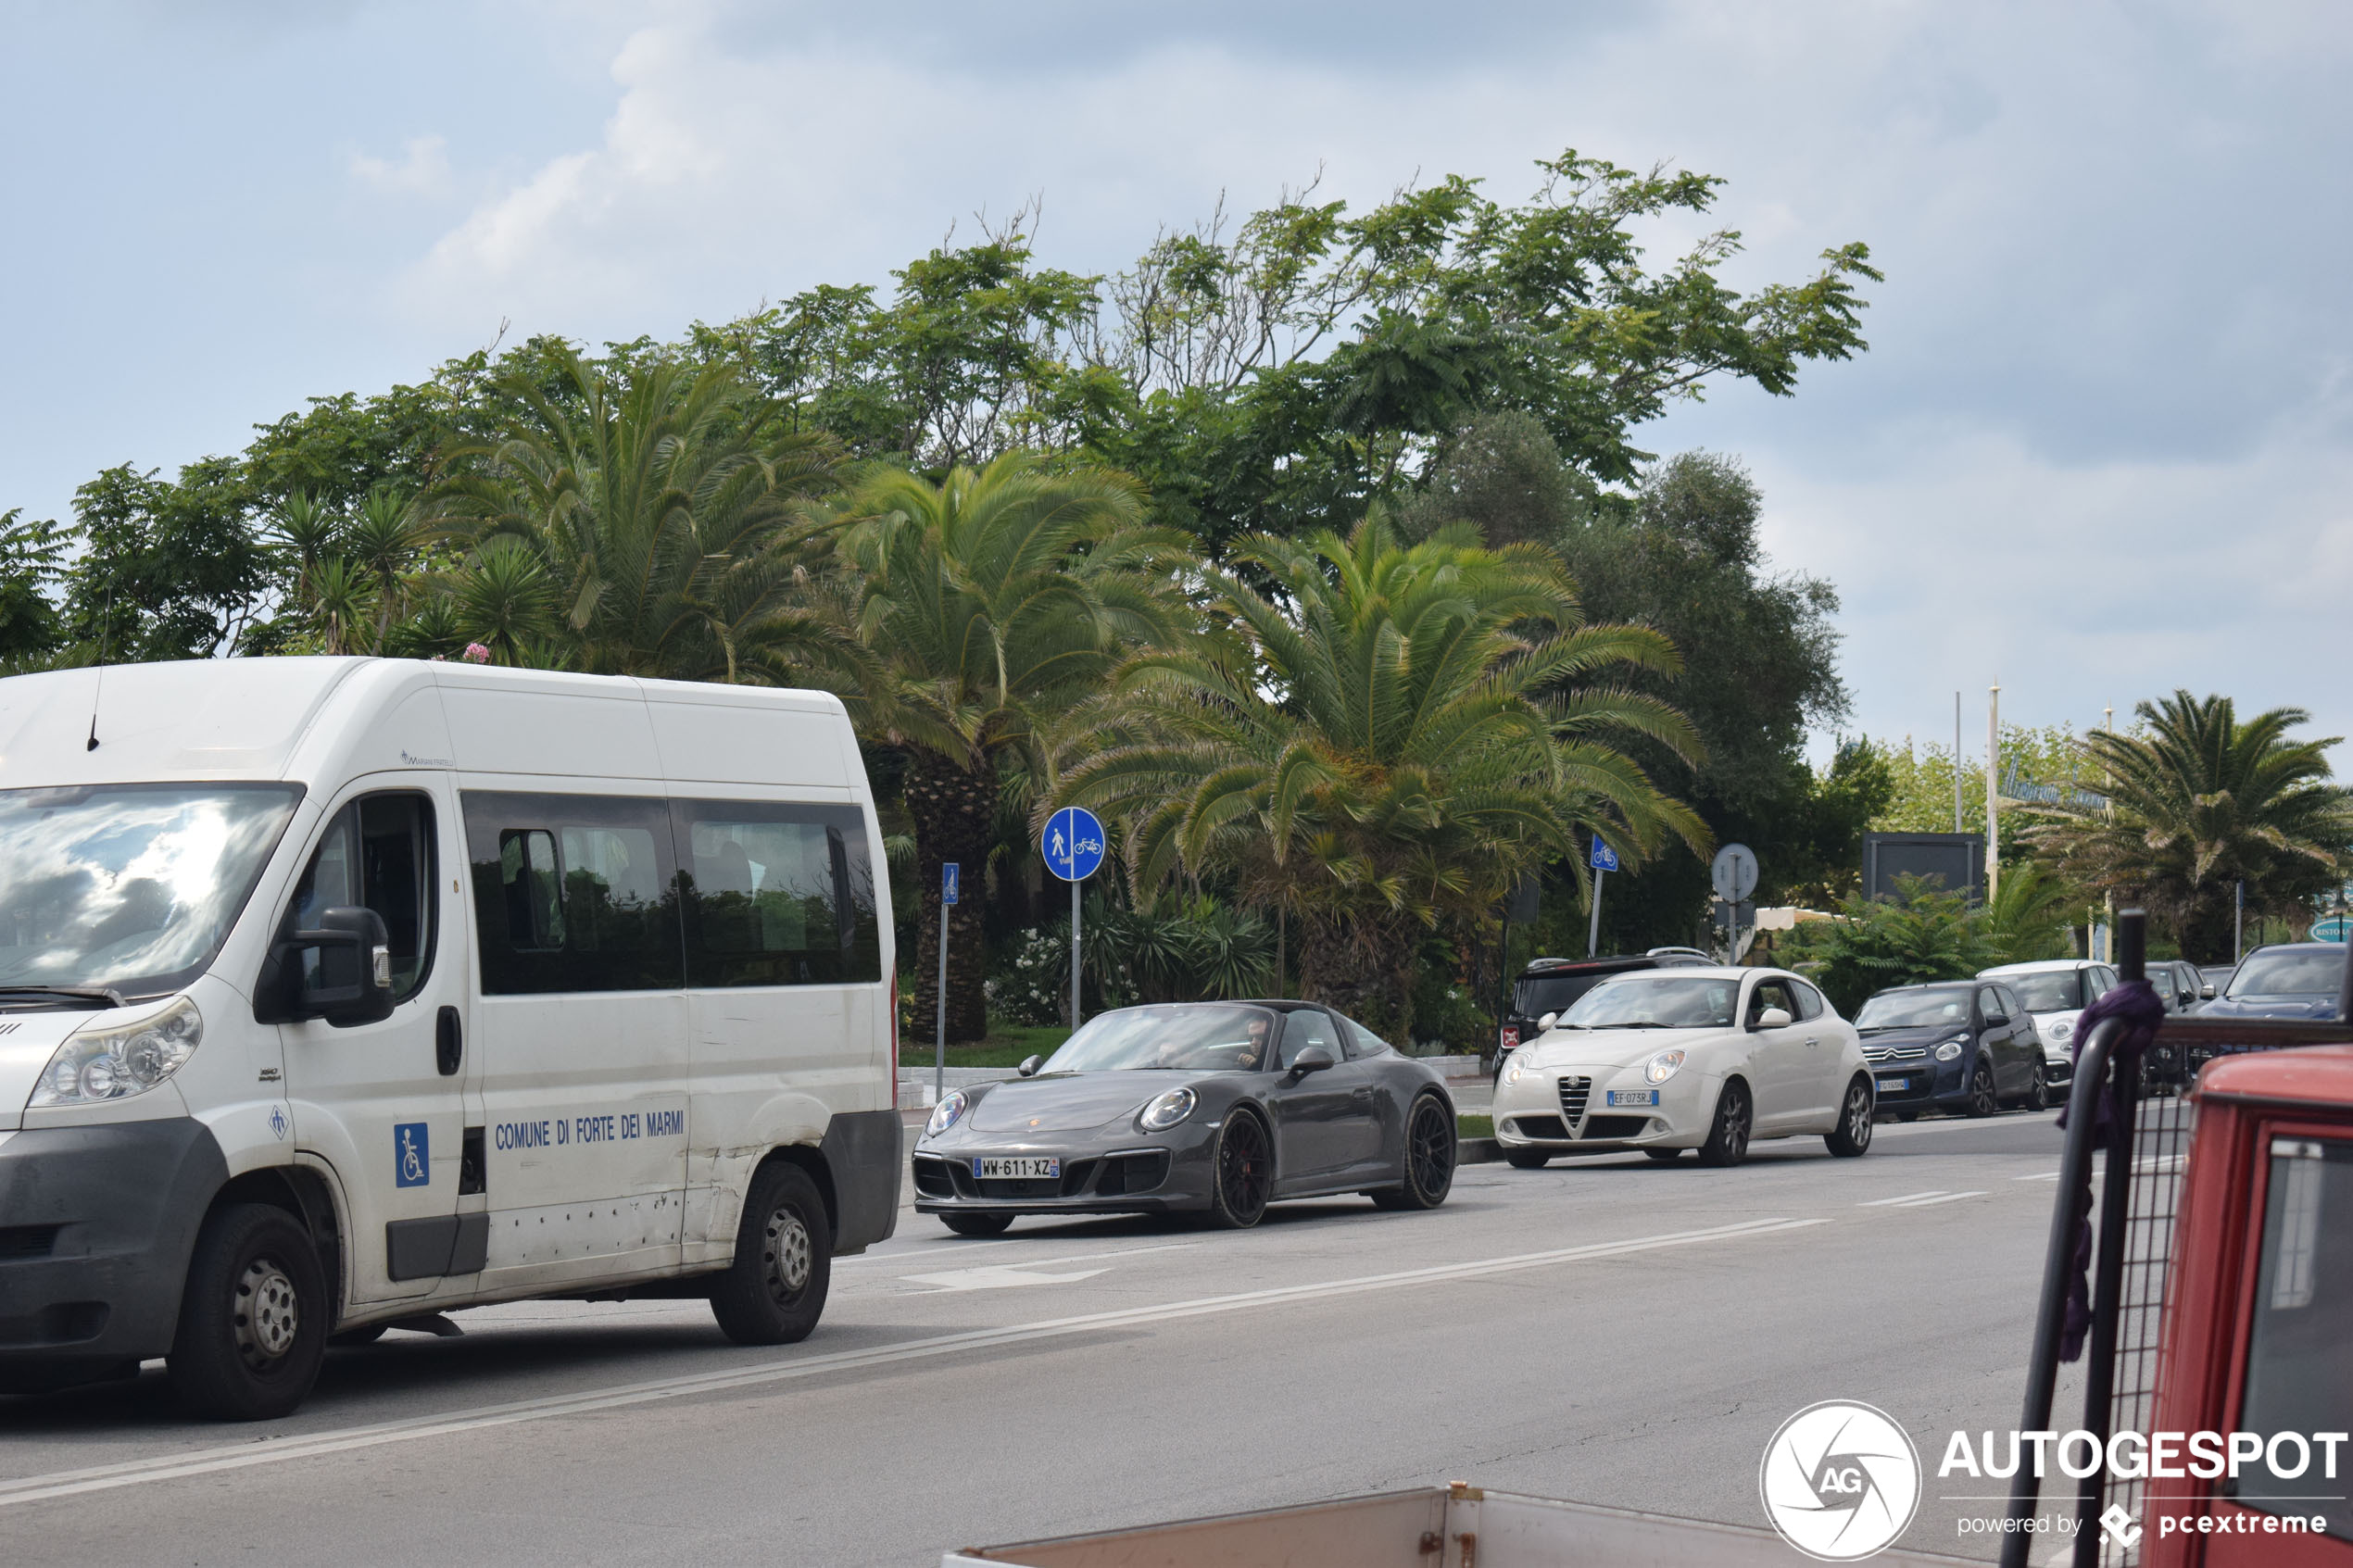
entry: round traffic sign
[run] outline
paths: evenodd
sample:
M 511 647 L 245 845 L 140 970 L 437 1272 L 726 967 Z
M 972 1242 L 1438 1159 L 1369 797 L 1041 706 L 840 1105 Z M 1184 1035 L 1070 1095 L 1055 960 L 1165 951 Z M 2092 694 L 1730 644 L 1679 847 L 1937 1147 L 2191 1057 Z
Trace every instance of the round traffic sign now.
M 1739 903 L 1747 899 L 1755 890 L 1758 878 L 1758 864 L 1755 853 L 1743 844 L 1732 843 L 1721 847 L 1711 866 L 1712 884 L 1718 896 L 1729 903 Z
M 1104 858 L 1106 836 L 1098 817 L 1084 808 L 1069 807 L 1053 813 L 1041 835 L 1040 847 L 1047 868 L 1059 879 L 1074 883 L 1085 880 L 1099 869 Z

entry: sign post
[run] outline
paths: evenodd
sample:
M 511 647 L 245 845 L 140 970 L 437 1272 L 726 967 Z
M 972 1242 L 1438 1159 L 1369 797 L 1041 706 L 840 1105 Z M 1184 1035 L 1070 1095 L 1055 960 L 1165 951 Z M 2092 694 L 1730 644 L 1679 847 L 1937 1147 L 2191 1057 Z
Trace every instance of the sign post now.
M 1754 892 L 1758 881 L 1758 863 L 1755 853 L 1743 844 L 1732 843 L 1721 847 L 1711 866 L 1712 884 L 1717 894 L 1729 906 L 1730 961 L 1738 963 L 1740 956 L 1740 906 Z
M 1081 1022 L 1081 884 L 1100 868 L 1105 852 L 1105 834 L 1100 820 L 1084 808 L 1069 807 L 1053 813 L 1040 837 L 1041 853 L 1049 872 L 1071 884 L 1071 940 L 1070 1021 L 1074 1034 Z
M 1619 870 L 1619 861 L 1614 850 L 1596 834 L 1592 841 L 1589 856 L 1589 866 L 1592 873 L 1588 956 L 1592 958 L 1597 955 L 1599 920 L 1604 874 Z
M 942 865 L 942 884 L 936 1027 L 936 1062 L 935 1106 L 944 1095 L 946 1013 L 948 1005 L 948 957 L 950 935 L 950 909 L 960 901 L 960 863 L 947 862 Z

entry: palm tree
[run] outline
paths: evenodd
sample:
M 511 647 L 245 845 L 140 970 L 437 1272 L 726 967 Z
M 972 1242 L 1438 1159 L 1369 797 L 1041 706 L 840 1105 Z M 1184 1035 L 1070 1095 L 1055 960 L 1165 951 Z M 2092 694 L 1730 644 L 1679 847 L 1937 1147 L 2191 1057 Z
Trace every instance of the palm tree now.
M 2142 729 L 2127 734 L 2094 730 L 2081 745 L 2108 777 L 2108 809 L 2048 810 L 2057 819 L 2031 831 L 2040 847 L 2056 853 L 2072 881 L 2140 903 L 2194 961 L 2215 962 L 2231 952 L 2235 885 L 2244 881 L 2249 909 L 2292 919 L 2309 917 L 2312 898 L 2336 884 L 2353 859 L 2353 792 L 2334 784 L 2326 752 L 2338 739 L 2292 740 L 2287 733 L 2310 719 L 2300 708 L 2272 708 L 2242 723 L 2228 696 L 2196 698 L 2179 689 L 2169 699 L 2135 705 Z
M 394 623 L 407 612 L 412 594 L 409 573 L 426 542 L 428 532 L 414 499 L 380 483 L 363 496 L 358 514 L 342 531 L 339 538 L 340 553 L 367 576 L 372 585 L 376 619 L 370 651 L 383 653 Z
M 777 684 L 807 680 L 811 667 L 837 666 L 853 654 L 844 633 L 812 599 L 806 578 L 826 560 L 828 524 L 813 517 L 808 503 L 837 486 L 840 452 L 829 436 L 788 431 L 779 406 L 756 395 L 732 368 L 661 360 L 631 368 L 617 381 L 560 345 L 549 347 L 556 393 L 535 375 L 501 383 L 519 414 L 497 441 L 457 450 L 439 498 L 444 518 L 476 551 L 451 585 L 459 601 L 512 596 L 476 580 L 492 568 L 491 541 L 510 537 L 532 553 L 543 573 L 552 654 L 584 671 L 680 679 Z
M 1164 558 L 1175 546 L 1172 537 L 1142 528 L 1139 492 L 1123 477 L 1095 469 L 1051 470 L 1034 454 L 1008 453 L 979 470 L 954 467 L 939 483 L 898 470 L 874 476 L 852 495 L 839 553 L 852 572 L 850 618 L 869 662 L 851 700 L 864 734 L 906 754 L 904 797 L 914 832 L 922 933 L 913 972 L 928 978 L 937 972 L 941 866 L 955 861 L 976 878 L 993 844 L 1001 760 L 1035 761 L 1045 722 L 1095 691 L 1126 652 L 1172 633 L 1176 603 Z M 959 902 L 950 940 L 949 1038 L 970 1041 L 987 1033 L 979 900 Z M 914 1033 L 927 1038 L 936 1022 L 931 985 L 915 988 Z
M 1467 524 L 1440 529 L 1424 543 L 1403 547 L 1378 510 L 1345 538 L 1327 531 L 1295 542 L 1262 536 L 1243 542 L 1235 570 L 1202 569 L 1199 586 L 1215 632 L 1130 659 L 1109 694 L 1078 716 L 1067 737 L 1060 798 L 1100 806 L 1125 820 L 1137 887 L 1217 869 L 1232 873 L 1246 900 L 1302 921 L 1303 993 L 1373 1011 L 1399 1035 L 1410 1031 L 1415 955 L 1423 933 L 1446 920 L 1483 923 L 1515 876 L 1554 857 L 1582 868 L 1581 837 L 1596 834 L 1635 861 L 1672 835 L 1703 849 L 1708 833 L 1690 809 L 1661 795 L 1611 739 L 1639 734 L 1691 757 L 1700 746 L 1687 721 L 1659 700 L 1595 680 L 1615 667 L 1675 668 L 1667 642 L 1647 629 L 1584 624 L 1557 558 L 1531 545 L 1486 549 Z

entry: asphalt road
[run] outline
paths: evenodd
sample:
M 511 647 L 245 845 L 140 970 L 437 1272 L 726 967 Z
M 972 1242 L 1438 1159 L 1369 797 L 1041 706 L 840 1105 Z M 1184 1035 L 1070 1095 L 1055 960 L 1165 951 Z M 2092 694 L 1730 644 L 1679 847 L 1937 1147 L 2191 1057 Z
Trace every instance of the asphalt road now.
M 1911 1547 L 1990 1558 L 1992 1537 L 1960 1533 L 1963 1515 L 1998 1515 L 1992 1485 L 1934 1475 L 1950 1433 L 2015 1426 L 2059 1138 L 2047 1115 L 1883 1126 L 1868 1158 L 1834 1161 L 1817 1138 L 1759 1145 L 1746 1167 L 1718 1172 L 1634 1158 L 1562 1161 L 1541 1173 L 1469 1166 L 1437 1212 L 1385 1215 L 1361 1200 L 1279 1208 L 1252 1233 L 1214 1233 L 1132 1220 L 1018 1224 L 1002 1239 L 963 1240 L 908 1212 L 894 1241 L 837 1266 L 827 1318 L 811 1341 L 783 1350 L 731 1348 L 696 1303 L 528 1304 L 461 1313 L 461 1339 L 396 1333 L 371 1348 L 333 1353 L 314 1399 L 293 1419 L 247 1429 L 189 1421 L 154 1365 L 135 1383 L 0 1404 L 0 1560 L 48 1563 L 611 1564 L 937 1564 L 941 1549 L 1464 1478 L 1504 1489 L 1758 1525 L 1758 1459 L 1782 1420 L 1833 1397 L 1874 1403 L 1908 1428 L 1928 1469 Z

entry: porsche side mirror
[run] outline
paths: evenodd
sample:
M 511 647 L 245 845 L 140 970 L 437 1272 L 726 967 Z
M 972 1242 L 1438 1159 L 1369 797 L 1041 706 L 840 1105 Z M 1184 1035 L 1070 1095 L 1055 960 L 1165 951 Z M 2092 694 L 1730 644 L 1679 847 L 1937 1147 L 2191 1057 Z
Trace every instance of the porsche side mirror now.
M 1547 1032 L 1554 1027 L 1560 1014 L 1556 1011 L 1543 1013 L 1538 1021 L 1539 1033 Z
M 1768 1007 L 1760 1012 L 1753 1027 L 1759 1030 L 1777 1029 L 1788 1026 L 1793 1022 L 1791 1013 L 1782 1008 Z
M 1040 1055 L 1033 1054 L 1021 1060 L 1016 1069 L 1017 1074 L 1024 1078 L 1034 1076 L 1042 1065 L 1044 1060 Z
M 1294 1060 L 1289 1073 L 1290 1080 L 1295 1083 L 1309 1073 L 1331 1069 L 1335 1064 L 1335 1059 L 1327 1048 L 1316 1046 L 1310 1046 L 1302 1050 Z

